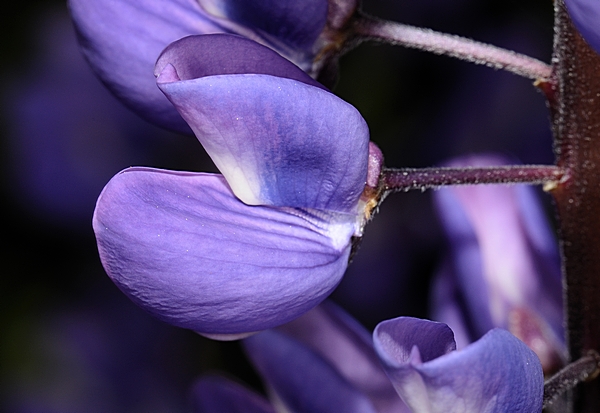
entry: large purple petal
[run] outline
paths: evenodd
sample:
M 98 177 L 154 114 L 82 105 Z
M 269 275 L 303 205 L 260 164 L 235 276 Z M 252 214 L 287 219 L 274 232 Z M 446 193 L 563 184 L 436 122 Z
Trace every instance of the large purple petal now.
M 314 44 L 323 30 L 327 19 L 328 5 L 328 0 L 312 0 L 308 1 L 284 0 L 258 0 L 253 1 L 241 0 L 199 0 L 200 4 L 207 10 L 220 17 L 225 17 L 246 26 L 257 28 L 267 35 L 273 37 L 283 43 L 309 52 L 313 51 Z
M 191 392 L 192 397 L 193 413 L 275 413 L 274 409 L 264 398 L 241 385 L 237 383 L 219 376 L 205 376 L 200 379 L 194 384 Z
M 94 70 L 114 94 L 128 106 L 149 121 L 171 129 L 189 133 L 189 128 L 171 104 L 156 87 L 153 71 L 154 64 L 161 51 L 169 44 L 178 39 L 191 34 L 221 33 L 225 29 L 213 20 L 200 6 L 196 0 L 69 0 L 69 6 L 84 54 Z
M 600 2 L 597 0 L 565 0 L 565 4 L 568 10 L 570 16 L 574 24 L 588 43 L 596 52 L 600 53 Z
M 270 391 L 274 404 L 281 404 L 285 407 L 281 411 L 321 413 L 377 413 L 371 401 L 361 392 L 349 383 L 329 364 L 319 356 L 300 343 L 293 339 L 273 330 L 269 330 L 243 340 L 244 346 L 249 357 L 263 378 Z
M 180 77 L 177 62 L 182 57 L 172 49 L 175 64 L 165 64 L 158 78 L 159 86 L 187 121 L 237 196 L 247 204 L 283 206 L 356 213 L 357 203 L 366 183 L 369 134 L 365 121 L 356 109 L 327 91 L 292 79 L 258 74 L 210 76 L 188 79 Z M 161 65 L 166 63 L 162 56 L 159 61 Z M 185 64 L 181 73 L 188 73 Z M 186 42 L 177 42 L 185 47 Z
M 372 335 L 347 313 L 330 301 L 326 301 L 297 319 L 278 327 L 278 330 L 299 341 L 323 358 L 330 364 L 350 383 L 370 398 L 377 411 L 381 413 L 410 413 L 409 409 L 398 396 L 383 369 L 373 347 Z
M 346 268 L 350 249 L 350 238 L 355 230 L 355 216 L 327 213 L 315 214 L 305 210 L 247 206 L 236 198 L 221 175 L 171 172 L 146 168 L 130 168 L 115 176 L 108 184 L 99 198 L 93 221 L 101 259 L 109 277 L 137 304 L 164 321 L 211 336 L 226 334 L 234 335 L 261 330 L 279 325 L 294 319 L 322 301 L 338 284 Z
M 492 330 L 479 340 L 460 351 L 453 351 L 455 346 L 451 331 L 445 324 L 405 317 L 381 322 L 376 328 L 374 334 L 375 347 L 398 393 L 415 413 L 507 413 L 523 413 L 542 412 L 543 376 L 539 359 L 526 345 L 505 330 L 497 329 Z

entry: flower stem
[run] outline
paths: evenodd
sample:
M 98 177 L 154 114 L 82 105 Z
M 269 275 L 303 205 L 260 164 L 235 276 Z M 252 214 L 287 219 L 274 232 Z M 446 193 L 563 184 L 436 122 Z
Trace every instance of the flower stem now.
M 589 354 L 566 366 L 545 382 L 544 387 L 544 395 L 543 404 L 545 408 L 552 404 L 556 398 L 565 392 L 573 388 L 578 384 L 595 378 L 600 372 L 600 355 L 594 351 L 590 351 Z
M 564 278 L 567 333 L 567 341 L 570 360 L 576 360 L 593 350 L 600 352 L 600 146 L 600 56 L 591 49 L 572 24 L 563 0 L 556 0 L 555 5 L 555 33 L 553 61 L 555 65 L 557 100 L 549 101 L 555 142 L 557 165 L 568 170 L 569 178 L 561 182 L 551 192 L 554 197 L 558 212 Z M 574 391 L 575 404 L 572 409 L 578 413 L 596 413 L 600 411 L 600 380 L 579 384 Z
M 525 166 L 466 167 L 403 168 L 399 169 L 384 168 L 382 172 L 382 180 L 385 192 L 398 192 L 418 189 L 422 190 L 444 186 L 487 184 L 513 184 L 517 183 L 544 184 L 552 187 L 563 179 L 565 174 L 563 169 L 555 166 L 543 165 L 529 165 Z
M 532 80 L 545 79 L 550 79 L 552 67 L 546 63 L 525 55 L 459 36 L 437 32 L 432 30 L 378 19 L 359 13 L 355 18 L 353 32 L 355 36 L 362 37 L 366 40 L 373 40 L 417 49 L 441 55 L 446 55 L 470 62 L 485 65 L 497 69 L 502 69 Z

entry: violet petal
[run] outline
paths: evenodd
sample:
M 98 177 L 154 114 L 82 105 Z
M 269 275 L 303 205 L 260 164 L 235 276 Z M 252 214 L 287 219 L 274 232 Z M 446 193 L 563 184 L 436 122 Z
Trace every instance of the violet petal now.
M 96 73 L 115 95 L 134 111 L 151 122 L 167 128 L 189 133 L 189 128 L 168 100 L 157 90 L 152 70 L 157 57 L 168 44 L 182 37 L 193 34 L 217 33 L 225 30 L 212 19 L 195 0 L 69 0 L 69 6 L 83 52 Z
M 223 177 L 219 175 L 164 171 L 147 168 L 130 168 L 116 175 L 106 186 L 97 203 L 93 223 L 101 259 L 108 274 L 122 291 L 140 306 L 166 322 L 212 336 L 248 333 L 276 326 L 294 319 L 322 301 L 338 284 L 346 268 L 350 249 L 350 238 L 355 230 L 355 216 L 342 214 L 318 213 L 290 208 L 254 207 L 245 205 L 234 196 Z
M 356 109 L 327 91 L 292 79 L 258 74 L 249 74 L 210 76 L 178 81 L 179 67 L 167 63 L 158 78 L 158 85 L 182 114 L 237 196 L 244 202 L 251 205 L 266 205 L 307 208 L 357 214 L 357 204 L 366 182 L 368 160 L 369 134 L 365 121 Z M 177 42 L 184 47 L 187 42 Z M 166 63 L 160 58 L 159 64 Z
M 450 240 L 451 248 L 451 260 L 439 277 L 454 277 L 455 281 L 439 281 L 452 283 L 455 287 L 455 298 L 465 310 L 466 321 L 470 328 L 473 339 L 479 338 L 491 328 L 498 327 L 508 329 L 528 344 L 538 342 L 536 351 L 547 369 L 558 362 L 564 351 L 563 343 L 561 279 L 558 247 L 532 188 L 524 185 L 509 186 L 480 186 L 445 188 L 434 194 L 439 214 Z M 452 166 L 472 165 L 476 166 L 501 165 L 507 163 L 500 158 L 489 156 L 478 156 L 455 161 Z M 449 289 L 438 289 L 438 298 L 447 302 Z M 456 325 L 446 319 L 440 319 L 446 322 L 454 329 Z M 541 338 L 530 341 L 527 336 Z M 434 306 L 439 305 L 434 299 Z
M 199 0 L 200 4 L 208 11 L 220 17 L 225 17 L 245 26 L 252 27 L 262 31 L 268 36 L 273 37 L 283 43 L 299 49 L 311 51 L 315 42 L 321 33 L 327 20 L 328 0 L 313 0 L 307 1 L 285 0 L 256 0 L 252 1 L 242 0 Z
M 273 330 L 267 330 L 244 340 L 244 347 L 251 361 L 262 376 L 276 406 L 281 404 L 283 408 L 277 410 L 295 412 L 328 413 L 377 413 L 368 398 L 344 379 L 331 365 L 297 341 L 283 334 Z
M 325 89 L 322 85 L 313 79 L 297 66 L 273 50 L 245 37 L 229 34 L 211 34 L 209 35 L 190 35 L 173 42 L 166 47 L 158 57 L 154 69 L 155 76 L 159 77 L 167 65 L 172 65 L 176 70 L 177 78 L 169 81 L 196 79 L 207 76 L 238 74 L 262 74 L 297 80 L 310 85 Z M 160 78 L 158 84 L 166 83 L 164 78 Z
M 323 358 L 330 364 L 350 383 L 370 398 L 377 411 L 381 413 L 412 413 L 398 396 L 383 369 L 374 348 L 371 334 L 352 317 L 331 301 L 326 300 L 318 306 L 302 316 L 276 329 L 297 340 Z
M 506 413 L 522 413 L 541 412 L 544 385 L 542 369 L 538 358 L 527 346 L 507 331 L 499 329 L 491 330 L 479 340 L 460 351 L 453 351 L 455 346 L 451 331 L 445 324 L 406 317 L 381 322 L 376 328 L 374 334 L 375 347 L 398 393 L 415 413 Z
M 600 20 L 600 3 L 596 0 L 565 0 L 565 4 L 572 20 L 575 26 L 579 31 L 591 47 L 598 53 L 600 53 L 600 28 L 599 24 Z

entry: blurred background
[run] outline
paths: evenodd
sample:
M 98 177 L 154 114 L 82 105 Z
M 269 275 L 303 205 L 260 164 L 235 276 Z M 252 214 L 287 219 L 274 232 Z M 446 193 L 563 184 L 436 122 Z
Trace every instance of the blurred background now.
M 213 342 L 188 331 L 171 327 L 154 319 L 128 301 L 104 274 L 97 253 L 90 221 L 96 199 L 106 182 L 118 171 L 132 164 L 193 171 L 216 171 L 196 139 L 175 135 L 148 124 L 126 109 L 103 88 L 80 55 L 64 1 L 40 0 L 21 2 L 10 0 L 0 18 L 0 119 L 2 236 L 0 290 L 0 412 L 188 412 L 187 391 L 193 380 L 206 371 L 220 370 L 259 387 L 258 380 L 236 344 Z M 522 163 L 553 163 L 551 137 L 544 100 L 527 79 L 447 58 L 395 47 L 366 43 L 342 58 L 340 82 L 334 91 L 359 109 L 370 126 L 372 139 L 381 147 L 389 167 L 420 167 L 436 165 L 459 155 L 496 152 Z M 404 315 L 427 317 L 429 280 L 439 262 L 445 242 L 432 207 L 429 193 L 414 192 L 389 196 L 373 222 L 367 227 L 362 246 L 333 298 L 370 329 L 383 319 Z M 474 38 L 549 61 L 552 47 L 552 3 L 547 0 L 364 0 L 363 10 L 375 16 Z M 549 199 L 541 196 L 551 212 Z

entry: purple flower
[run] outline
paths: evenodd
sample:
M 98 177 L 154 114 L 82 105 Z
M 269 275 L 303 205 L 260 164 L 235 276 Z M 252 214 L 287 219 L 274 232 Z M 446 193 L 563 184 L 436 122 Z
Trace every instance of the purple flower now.
M 442 266 L 434 286 L 434 318 L 447 323 L 455 331 L 460 348 L 484 335 L 489 330 L 497 326 L 509 330 L 536 351 L 546 372 L 560 366 L 564 351 L 562 317 L 561 280 L 558 247 L 532 189 L 525 185 L 510 186 L 478 186 L 445 188 L 434 193 L 439 215 L 450 240 L 450 256 Z M 502 158 L 478 156 L 455 161 L 452 165 L 467 166 L 504 165 Z
M 485 334 L 482 338 L 458 352 L 452 331 L 446 324 L 406 317 L 381 322 L 374 331 L 374 345 L 397 392 L 414 413 L 458 413 L 503 412 L 520 413 L 541 412 L 544 380 L 539 359 L 525 344 L 503 329 L 494 329 Z
M 157 89 L 152 74 L 152 69 L 159 54 L 168 45 L 174 41 L 189 35 L 221 33 L 238 34 L 273 48 L 311 74 L 316 76 L 331 54 L 338 49 L 331 44 L 340 40 L 329 32 L 338 28 L 357 7 L 356 1 L 332 2 L 331 6 L 327 0 L 313 0 L 306 2 L 264 0 L 260 1 L 212 0 L 103 0 L 97 1 L 69 0 L 69 6 L 79 37 L 84 54 L 94 70 L 112 92 L 128 106 L 149 121 L 164 127 L 187 133 L 189 129 L 177 112 Z
M 130 168 L 114 177 L 100 195 L 94 217 L 94 225 L 101 259 L 109 276 L 136 303 L 164 321 L 216 338 L 231 338 L 283 324 L 299 316 L 322 301 L 338 284 L 346 268 L 351 248 L 351 237 L 360 235 L 364 223 L 366 202 L 360 198 L 370 173 L 378 177 L 379 169 L 368 166 L 369 146 L 367 126 L 356 109 L 320 87 L 302 71 L 269 49 L 244 38 L 229 35 L 189 36 L 166 48 L 157 63 L 158 84 L 195 132 L 223 175 L 167 171 L 145 168 Z M 235 51 L 236 60 L 217 52 L 223 48 Z M 202 51 L 202 60 L 189 50 Z
M 572 20 L 575 26 L 579 31 L 588 43 L 596 52 L 600 53 L 600 3 L 596 0 L 565 0 L 565 4 Z
M 209 413 L 223 411 L 240 412 L 245 410 L 260 412 L 284 411 L 381 413 L 494 412 L 526 412 L 541 411 L 543 377 L 539 361 L 533 352 L 511 334 L 503 330 L 494 330 L 477 342 L 460 352 L 456 352 L 451 330 L 445 324 L 410 318 L 401 318 L 385 321 L 376 328 L 372 339 L 366 330 L 339 308 L 326 302 L 298 319 L 275 330 L 266 331 L 244 340 L 244 348 L 263 379 L 274 409 L 258 396 L 238 384 L 214 377 L 201 379 L 194 388 L 196 413 Z

